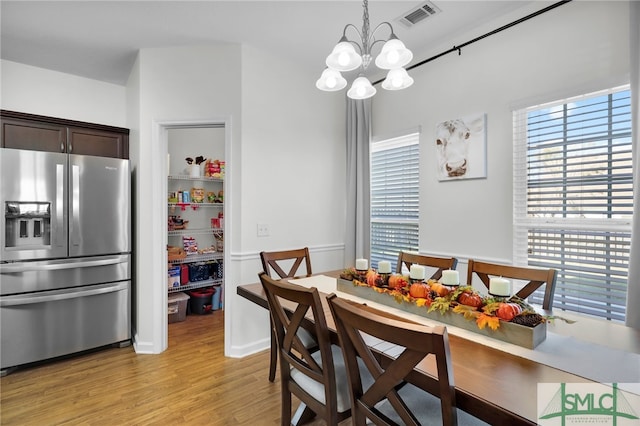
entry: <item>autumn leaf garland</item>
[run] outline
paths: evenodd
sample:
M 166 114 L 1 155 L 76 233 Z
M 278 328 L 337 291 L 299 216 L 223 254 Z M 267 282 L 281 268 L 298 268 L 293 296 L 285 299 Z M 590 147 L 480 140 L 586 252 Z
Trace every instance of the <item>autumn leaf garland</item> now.
M 484 299 L 485 304 L 479 310 L 472 306 L 468 306 L 457 302 L 458 297 L 465 292 L 474 292 L 472 286 L 460 286 L 452 291 L 448 295 L 441 297 L 436 297 L 432 300 L 425 298 L 415 298 L 398 289 L 392 289 L 380 287 L 372 287 L 363 282 L 353 279 L 352 281 L 354 286 L 368 287 L 381 294 L 386 294 L 393 297 L 396 302 L 400 304 L 404 302 L 414 304 L 418 307 L 424 307 L 428 309 L 428 312 L 439 312 L 442 316 L 449 312 L 461 315 L 467 320 L 471 321 L 475 321 L 479 329 L 483 329 L 487 327 L 495 331 L 500 327 L 501 320 L 496 313 L 503 301 L 490 297 Z M 534 309 L 523 300 L 518 298 L 511 301 L 522 306 L 522 312 L 534 312 Z

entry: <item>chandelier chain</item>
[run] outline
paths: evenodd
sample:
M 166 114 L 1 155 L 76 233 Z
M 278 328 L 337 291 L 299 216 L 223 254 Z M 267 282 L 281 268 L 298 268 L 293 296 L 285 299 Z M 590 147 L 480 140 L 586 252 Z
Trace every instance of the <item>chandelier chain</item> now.
M 368 8 L 368 0 L 363 0 L 363 20 L 362 35 L 363 49 L 363 53 L 368 54 L 370 53 L 369 48 L 369 34 L 370 28 Z
M 363 0 L 363 24 L 361 37 L 363 46 L 362 47 L 363 69 L 366 70 L 371 60 L 371 46 L 369 45 L 370 41 L 370 28 L 368 6 L 368 0 Z

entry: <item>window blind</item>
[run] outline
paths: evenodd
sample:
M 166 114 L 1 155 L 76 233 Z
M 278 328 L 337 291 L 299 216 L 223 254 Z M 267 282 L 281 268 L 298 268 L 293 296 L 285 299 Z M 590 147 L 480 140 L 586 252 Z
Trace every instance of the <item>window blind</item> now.
M 624 320 L 625 311 L 633 197 L 630 90 L 624 87 L 516 111 L 514 117 L 514 258 L 517 264 L 546 268 L 555 268 L 558 272 L 553 309 L 564 309 L 602 317 L 613 320 Z M 543 295 L 541 290 L 530 297 L 532 302 L 541 303 Z
M 399 251 L 404 250 L 418 251 L 419 197 L 419 133 L 412 133 L 399 137 L 373 142 L 371 148 L 371 172 L 370 186 L 371 196 L 371 266 L 376 269 L 379 260 L 387 260 L 395 264 Z

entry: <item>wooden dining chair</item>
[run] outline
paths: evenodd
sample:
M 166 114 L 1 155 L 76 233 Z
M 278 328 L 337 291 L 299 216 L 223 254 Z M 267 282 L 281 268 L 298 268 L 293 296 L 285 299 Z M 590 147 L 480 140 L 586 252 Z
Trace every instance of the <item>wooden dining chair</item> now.
M 311 276 L 312 270 L 310 256 L 308 248 L 304 247 L 305 248 L 287 250 L 281 251 L 261 252 L 260 256 L 264 272 L 274 279 L 274 275 L 280 278 L 291 278 L 300 275 L 298 271 L 300 270 L 304 261 L 304 268 L 305 276 Z M 274 331 L 272 325 L 271 334 L 270 364 L 269 373 L 269 381 L 274 382 L 277 366 L 277 361 L 278 351 Z M 316 343 L 301 331 L 302 335 L 300 336 L 310 349 Z
M 340 421 L 350 416 L 350 402 L 345 367 L 340 348 L 331 344 L 324 311 L 317 288 L 311 289 L 270 278 L 266 273 L 261 272 L 259 276 L 266 295 L 273 320 L 280 360 L 281 382 L 281 425 L 291 426 L 292 393 L 302 402 L 296 413 L 295 420 L 299 417 L 304 420 L 308 420 L 310 411 L 325 420 L 328 425 L 336 425 Z M 318 345 L 318 351 L 310 352 L 299 337 L 302 328 L 313 335 Z M 310 313 L 313 319 L 308 321 Z
M 287 250 L 281 251 L 261 252 L 260 256 L 264 272 L 273 278 L 272 269 L 279 278 L 291 278 L 297 276 L 308 276 L 312 275 L 312 270 L 309 249 L 305 246 L 304 248 Z M 299 271 L 304 261 L 305 274 L 301 275 Z
M 380 316 L 332 294 L 327 297 L 334 320 L 347 369 L 352 401 L 353 425 L 362 426 L 372 421 L 375 425 L 413 425 L 430 424 L 455 425 L 459 424 L 482 425 L 486 423 L 456 408 L 454 381 L 447 329 L 443 326 L 430 327 Z M 434 395 L 407 382 L 407 378 L 428 355 L 434 355 L 437 368 L 436 384 L 429 389 Z M 365 341 L 365 336 L 369 339 L 373 337 L 396 346 L 400 353 L 383 366 L 382 357 L 376 355 Z M 355 368 L 359 357 L 373 378 L 373 384 L 367 387 L 361 379 L 362 368 Z
M 409 270 L 410 270 L 411 265 L 416 264 L 433 268 L 437 268 L 430 278 L 434 280 L 438 280 L 441 278 L 443 270 L 452 269 L 456 269 L 457 263 L 457 258 L 452 257 L 450 258 L 434 257 L 401 251 L 398 255 L 398 259 L 396 269 L 396 273 L 401 274 L 403 265 Z
M 471 286 L 473 275 L 475 273 L 489 290 L 491 277 L 503 277 L 528 282 L 514 294 L 521 299 L 526 299 L 534 292 L 543 285 L 545 286 L 542 308 L 548 310 L 552 309 L 556 282 L 557 271 L 554 269 L 545 269 L 522 267 L 518 267 L 493 263 L 481 262 L 469 258 L 467 273 L 467 283 Z

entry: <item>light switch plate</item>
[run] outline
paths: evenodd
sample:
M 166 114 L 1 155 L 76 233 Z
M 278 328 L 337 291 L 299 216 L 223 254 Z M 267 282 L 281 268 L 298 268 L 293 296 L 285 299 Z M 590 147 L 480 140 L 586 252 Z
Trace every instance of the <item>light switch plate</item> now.
M 269 226 L 266 224 L 257 223 L 257 236 L 260 237 L 264 237 L 269 236 Z

